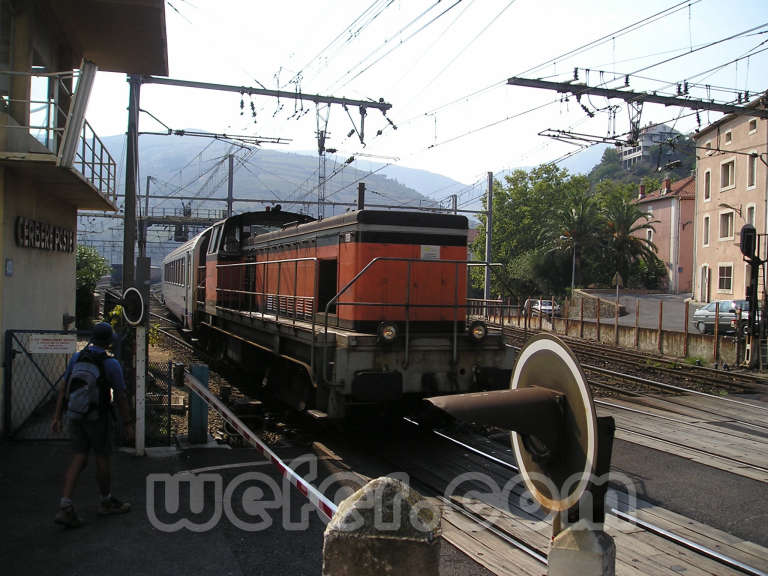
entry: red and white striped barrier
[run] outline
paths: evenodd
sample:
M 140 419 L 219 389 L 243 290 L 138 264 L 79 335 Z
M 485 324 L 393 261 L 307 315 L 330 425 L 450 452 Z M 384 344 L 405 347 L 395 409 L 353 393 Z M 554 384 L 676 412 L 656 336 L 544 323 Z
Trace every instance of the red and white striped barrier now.
M 222 401 L 213 394 L 189 373 L 185 373 L 185 384 L 209 406 L 219 412 L 224 419 L 245 439 L 280 470 L 282 476 L 286 478 L 321 512 L 330 520 L 337 509 L 336 505 L 284 463 L 266 444 L 237 417 Z

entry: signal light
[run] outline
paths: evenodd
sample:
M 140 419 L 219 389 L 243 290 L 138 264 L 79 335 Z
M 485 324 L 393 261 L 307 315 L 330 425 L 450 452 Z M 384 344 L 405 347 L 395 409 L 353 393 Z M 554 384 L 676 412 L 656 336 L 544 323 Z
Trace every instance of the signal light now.
M 747 259 L 752 260 L 755 258 L 757 243 L 757 235 L 756 228 L 750 224 L 746 224 L 741 228 L 740 237 L 740 249 L 742 253 Z

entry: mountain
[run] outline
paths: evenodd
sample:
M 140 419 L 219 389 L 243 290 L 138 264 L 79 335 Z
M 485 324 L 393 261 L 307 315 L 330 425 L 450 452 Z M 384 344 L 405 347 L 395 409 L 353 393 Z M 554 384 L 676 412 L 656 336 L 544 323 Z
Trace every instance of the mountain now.
M 601 162 L 605 149 L 612 146 L 608 144 L 596 144 L 563 160 L 558 163 L 558 167 L 567 169 L 572 174 L 580 174 L 587 175 L 595 166 Z
M 193 201 L 193 208 L 225 208 L 225 203 L 209 201 L 205 198 L 226 198 L 228 177 L 227 154 L 235 154 L 233 198 L 245 200 L 262 199 L 269 203 L 282 201 L 285 209 L 315 214 L 318 195 L 318 157 L 267 149 L 242 149 L 227 142 L 193 137 L 142 135 L 139 143 L 142 192 L 145 176 L 151 176 L 162 186 L 162 190 L 156 190 L 156 184 L 152 184 L 150 195 L 173 195 L 200 198 Z M 326 161 L 326 200 L 341 203 L 357 201 L 357 181 L 365 181 L 368 190 L 367 203 L 416 206 L 428 199 L 421 191 L 382 173 L 372 174 L 344 164 L 345 160 L 328 154 Z M 121 160 L 124 156 L 125 136 L 104 137 L 104 143 L 118 160 L 118 174 L 124 174 Z M 429 191 L 443 185 L 445 180 L 442 176 L 437 184 L 429 185 L 427 172 L 409 179 Z M 263 203 L 236 203 L 235 211 L 262 209 Z M 156 201 L 150 198 L 150 206 L 170 203 L 180 208 L 181 201 Z M 325 214 L 344 212 L 346 207 L 326 207 Z M 410 170 L 403 167 L 396 172 L 404 177 Z M 118 188 L 123 189 L 123 179 L 118 177 Z
M 181 214 L 185 205 L 191 205 L 193 215 L 216 218 L 222 217 L 226 207 L 228 180 L 228 154 L 234 154 L 233 196 L 235 212 L 262 210 L 265 205 L 281 204 L 285 210 L 315 215 L 317 211 L 318 189 L 318 158 L 306 154 L 285 152 L 271 149 L 249 149 L 227 142 L 191 136 L 145 135 L 139 137 L 139 202 L 143 210 L 147 175 L 151 177 L 149 206 L 151 215 Z M 325 207 L 325 217 L 349 210 L 345 203 L 356 203 L 359 180 L 366 183 L 366 206 L 375 204 L 406 207 L 439 206 L 430 194 L 442 199 L 451 192 L 439 193 L 449 187 L 461 188 L 462 184 L 445 177 L 425 171 L 394 166 L 372 165 L 370 171 L 382 170 L 373 174 L 345 164 L 346 159 L 329 155 L 326 159 L 326 201 L 339 204 Z M 113 264 L 122 262 L 121 242 L 123 233 L 121 222 L 92 217 L 79 219 L 79 241 L 94 244 Z M 102 140 L 117 162 L 117 194 L 124 194 L 126 135 L 107 136 Z M 174 237 L 174 230 L 153 225 L 148 238 L 150 255 L 155 263 L 178 243 L 168 241 Z M 118 206 L 124 201 L 119 197 Z

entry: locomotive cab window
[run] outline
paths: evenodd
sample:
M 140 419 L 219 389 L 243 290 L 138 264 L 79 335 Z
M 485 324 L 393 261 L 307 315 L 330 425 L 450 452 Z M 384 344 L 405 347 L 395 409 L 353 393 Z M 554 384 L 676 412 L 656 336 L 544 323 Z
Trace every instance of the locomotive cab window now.
M 331 260 L 321 260 L 318 262 L 319 268 L 318 281 L 319 285 L 318 290 L 318 312 L 325 312 L 325 308 L 329 301 L 335 296 L 338 291 L 337 281 L 338 267 L 336 258 Z M 329 309 L 329 313 L 336 313 L 336 307 L 334 303 Z
M 218 242 L 220 234 L 221 229 L 221 225 L 214 227 L 212 232 L 211 239 L 208 248 L 208 254 L 216 254 L 218 247 Z
M 224 231 L 223 238 L 221 244 L 220 253 L 227 255 L 236 255 L 240 253 L 240 244 L 241 230 L 239 226 L 232 226 Z

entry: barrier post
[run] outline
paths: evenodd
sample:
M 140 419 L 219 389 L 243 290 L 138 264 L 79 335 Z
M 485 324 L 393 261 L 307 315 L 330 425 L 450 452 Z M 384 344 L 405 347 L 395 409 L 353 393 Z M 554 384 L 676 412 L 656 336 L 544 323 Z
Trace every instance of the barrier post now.
M 579 338 L 583 339 L 584 317 L 584 300 L 583 296 L 580 300 L 580 311 L 579 334 Z
M 640 299 L 636 297 L 635 316 L 635 323 L 634 344 L 636 349 L 639 348 L 639 315 Z
M 439 509 L 403 482 L 389 477 L 382 477 L 371 481 L 340 504 L 324 534 L 322 576 L 377 576 L 381 574 L 417 574 L 421 576 L 438 576 L 439 570 L 441 535 L 441 514 Z
M 663 319 L 663 302 L 661 299 L 659 302 L 658 333 L 657 338 L 657 348 L 659 353 L 662 353 L 663 349 L 662 341 Z
M 538 325 L 538 330 L 542 332 L 543 326 L 543 318 L 542 301 L 542 297 L 540 294 L 539 299 L 539 312 L 538 316 L 539 320 Z
M 719 360 L 719 346 L 718 348 L 719 340 L 719 303 L 715 308 L 715 322 L 713 332 L 713 361 L 717 364 Z
M 600 343 L 601 341 L 601 316 L 600 309 L 601 303 L 600 298 L 601 297 L 597 296 L 596 311 L 596 324 L 597 342 Z
M 191 444 L 203 444 L 207 443 L 208 414 L 208 408 L 206 403 L 196 394 L 190 394 L 189 399 L 188 424 L 188 439 Z M 207 390 L 208 386 L 209 369 L 207 365 L 201 364 L 195 364 L 190 366 L 190 372 Z
M 554 295 L 552 295 L 551 298 L 551 310 L 550 317 L 551 327 L 551 331 L 556 334 L 555 319 L 554 308 L 555 302 Z
M 688 327 L 689 321 L 689 302 L 685 300 L 684 307 L 684 325 L 683 329 L 684 335 L 684 344 L 683 357 L 686 358 L 688 357 L 688 348 L 689 344 L 688 341 L 689 331 Z

